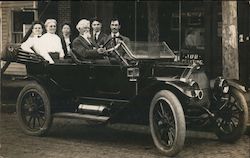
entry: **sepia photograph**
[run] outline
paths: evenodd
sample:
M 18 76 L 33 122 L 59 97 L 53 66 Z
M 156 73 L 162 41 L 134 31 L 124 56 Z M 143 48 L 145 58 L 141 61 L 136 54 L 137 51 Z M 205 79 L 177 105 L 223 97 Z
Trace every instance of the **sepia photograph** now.
M 166 0 L 152 1 L 146 0 L 114 1 L 81 0 L 63 1 L 42 0 L 40 1 L 0 1 L 0 64 L 1 68 L 0 85 L 0 158 L 172 158 L 250 158 L 250 0 Z

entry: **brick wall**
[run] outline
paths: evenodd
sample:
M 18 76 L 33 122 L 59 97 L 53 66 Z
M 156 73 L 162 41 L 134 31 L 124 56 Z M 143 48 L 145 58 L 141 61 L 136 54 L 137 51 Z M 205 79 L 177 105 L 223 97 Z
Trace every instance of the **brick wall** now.
M 59 30 L 60 28 L 61 30 L 61 25 L 66 22 L 72 23 L 71 22 L 71 2 L 69 1 L 58 1 L 58 22 Z M 62 30 L 58 31 L 60 32 Z

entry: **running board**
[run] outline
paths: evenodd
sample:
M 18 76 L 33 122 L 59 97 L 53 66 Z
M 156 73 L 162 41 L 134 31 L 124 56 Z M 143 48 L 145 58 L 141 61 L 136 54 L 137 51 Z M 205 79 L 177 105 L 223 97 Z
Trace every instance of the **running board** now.
M 64 118 L 79 119 L 88 120 L 101 122 L 105 122 L 110 118 L 105 116 L 100 116 L 85 114 L 74 113 L 64 112 L 59 112 L 61 113 L 56 113 L 52 115 L 55 117 L 60 118 Z

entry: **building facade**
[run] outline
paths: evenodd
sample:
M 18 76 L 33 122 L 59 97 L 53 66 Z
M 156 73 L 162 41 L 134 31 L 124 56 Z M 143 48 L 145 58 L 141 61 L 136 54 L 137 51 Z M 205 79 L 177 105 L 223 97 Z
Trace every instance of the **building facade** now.
M 249 43 L 250 21 L 250 2 L 246 0 L 244 1 L 212 1 L 202 0 L 198 1 L 40 1 L 20 2 L 20 8 L 29 6 L 34 8 L 33 11 L 38 13 L 42 22 L 49 18 L 56 18 L 60 26 L 63 22 L 69 22 L 75 26 L 80 19 L 85 18 L 90 19 L 96 16 L 102 19 L 103 23 L 103 29 L 107 34 L 111 31 L 109 29 L 110 19 L 114 16 L 119 17 L 121 24 L 121 33 L 127 36 L 133 41 L 166 41 L 174 51 L 179 52 L 180 50 L 194 52 L 201 57 L 207 68 L 208 74 L 212 77 L 222 75 L 240 79 L 245 84 L 250 86 L 250 74 L 247 67 L 250 67 L 247 61 L 250 59 Z M 1 22 L 5 19 L 9 19 L 9 25 L 15 21 L 15 17 L 9 18 L 11 13 L 10 8 L 4 10 L 6 4 L 12 2 L 2 2 L 0 7 L 1 11 Z M 1 24 L 5 33 L 0 37 L 3 38 L 1 50 L 3 50 L 6 41 L 17 42 L 13 34 L 16 34 L 7 29 L 8 35 L 6 33 L 6 28 Z M 73 28 L 72 32 L 75 36 L 79 33 Z M 29 10 L 27 8 L 23 13 L 27 14 Z M 17 68 L 10 72 L 20 71 Z
M 35 8 L 36 2 L 32 1 L 1 1 L 0 4 L 0 52 L 4 51 L 5 48 L 7 43 L 18 43 L 22 40 L 24 31 L 24 24 L 31 24 L 32 21 L 34 21 L 34 12 L 33 10 L 29 10 L 27 9 L 34 8 Z M 25 73 L 25 66 L 20 64 L 14 63 L 12 63 L 6 72 L 7 74 L 24 75 Z M 1 67 L 3 64 L 3 62 L 1 62 Z

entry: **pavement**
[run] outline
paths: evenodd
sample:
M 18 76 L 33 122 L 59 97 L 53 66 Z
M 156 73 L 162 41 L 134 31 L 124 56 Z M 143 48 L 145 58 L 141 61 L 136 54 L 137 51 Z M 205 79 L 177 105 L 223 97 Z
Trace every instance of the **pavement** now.
M 15 114 L 1 113 L 0 126 L 0 158 L 168 158 L 160 153 L 155 146 L 151 136 L 149 126 L 126 125 L 122 124 L 113 124 L 104 126 L 92 125 L 87 125 L 83 120 L 59 118 L 55 118 L 47 136 L 43 137 L 28 136 L 22 132 Z M 210 132 L 205 132 L 187 131 L 184 146 L 180 153 L 174 158 L 249 158 L 250 154 L 250 136 L 244 135 L 236 142 L 231 144 L 219 141 L 215 134 Z

